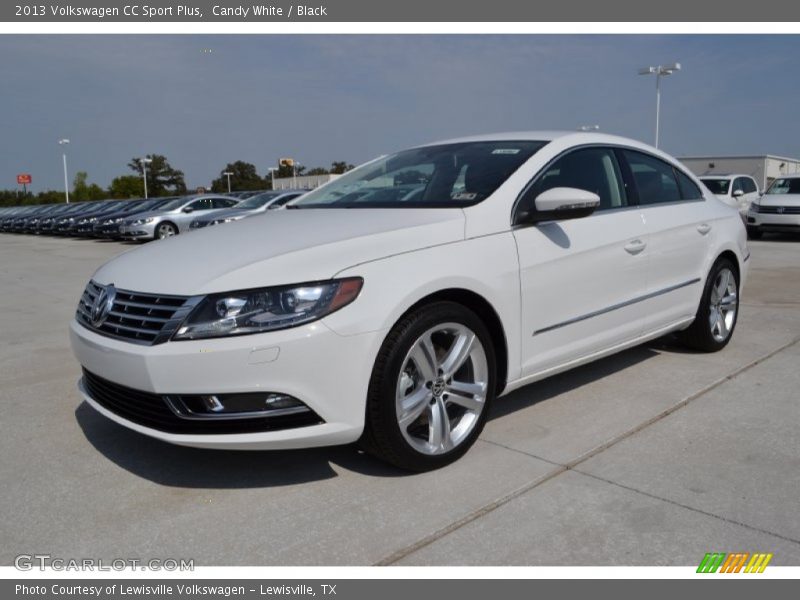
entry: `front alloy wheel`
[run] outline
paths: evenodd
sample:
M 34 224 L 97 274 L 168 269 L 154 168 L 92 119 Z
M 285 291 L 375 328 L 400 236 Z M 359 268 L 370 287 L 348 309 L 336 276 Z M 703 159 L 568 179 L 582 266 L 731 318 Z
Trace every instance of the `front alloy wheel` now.
M 388 335 L 377 358 L 369 388 L 365 429 L 361 442 L 368 451 L 402 468 L 417 471 L 435 469 L 454 461 L 466 452 L 478 437 L 486 421 L 490 403 L 495 393 L 495 356 L 490 336 L 483 322 L 471 310 L 452 302 L 439 302 L 418 309 L 401 319 Z
M 173 224 L 169 223 L 162 223 L 157 226 L 156 233 L 156 237 L 159 239 L 165 239 L 173 236 L 178 234 L 177 229 Z
M 399 429 L 408 444 L 422 454 L 433 455 L 446 453 L 464 442 L 478 422 L 485 407 L 488 384 L 488 366 L 485 351 L 476 334 L 466 326 L 458 323 L 445 323 L 433 327 L 420 336 L 409 351 L 397 381 L 396 398 L 396 412 Z

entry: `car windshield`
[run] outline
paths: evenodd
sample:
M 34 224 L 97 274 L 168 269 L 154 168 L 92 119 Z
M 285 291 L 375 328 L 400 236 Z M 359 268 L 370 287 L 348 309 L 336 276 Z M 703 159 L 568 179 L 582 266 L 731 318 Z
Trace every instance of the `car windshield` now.
M 259 208 L 282 193 L 280 192 L 269 192 L 252 196 L 242 201 L 235 205 L 235 209 L 250 209 Z
M 703 178 L 701 180 L 705 185 L 713 194 L 720 195 L 726 195 L 729 189 L 731 180 L 729 179 L 707 179 Z
M 776 194 L 800 194 L 800 178 L 783 178 L 779 179 L 776 179 L 770 186 L 766 193 L 770 195 Z
M 493 193 L 505 180 L 546 143 L 541 141 L 504 140 L 467 142 L 420 147 L 377 159 L 344 175 L 321 188 L 310 192 L 287 208 L 412 208 L 461 207 L 478 203 Z

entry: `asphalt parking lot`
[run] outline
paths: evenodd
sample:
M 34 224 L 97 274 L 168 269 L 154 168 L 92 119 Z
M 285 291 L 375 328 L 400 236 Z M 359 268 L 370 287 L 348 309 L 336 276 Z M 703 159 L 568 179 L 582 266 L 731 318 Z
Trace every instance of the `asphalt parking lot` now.
M 723 352 L 713 355 L 690 353 L 666 338 L 525 388 L 498 401 L 481 439 L 462 461 L 437 472 L 406 475 L 348 447 L 284 452 L 227 452 L 174 447 L 133 433 L 100 416 L 83 402 L 75 386 L 80 371 L 69 350 L 67 326 L 88 277 L 106 259 L 132 247 L 114 242 L 4 235 L 0 237 L 0 398 L 2 402 L 0 564 L 10 565 L 17 554 L 45 553 L 64 558 L 194 558 L 197 565 L 374 564 L 457 565 L 697 565 L 707 551 L 773 552 L 773 565 L 800 565 L 800 401 L 800 237 L 771 238 L 751 243 L 752 263 L 735 338 Z

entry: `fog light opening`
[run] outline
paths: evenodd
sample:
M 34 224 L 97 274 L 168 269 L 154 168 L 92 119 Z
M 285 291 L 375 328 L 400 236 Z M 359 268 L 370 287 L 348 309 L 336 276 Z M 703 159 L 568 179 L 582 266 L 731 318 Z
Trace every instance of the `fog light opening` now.
M 289 395 L 275 392 L 257 393 L 165 396 L 164 400 L 171 410 L 180 417 L 188 419 L 233 419 L 262 418 L 308 412 L 312 412 L 303 402 Z

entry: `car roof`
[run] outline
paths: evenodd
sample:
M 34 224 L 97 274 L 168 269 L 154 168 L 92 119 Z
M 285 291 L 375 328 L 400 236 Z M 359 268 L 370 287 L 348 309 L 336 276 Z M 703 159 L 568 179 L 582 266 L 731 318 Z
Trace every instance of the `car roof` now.
M 724 173 L 726 174 L 704 174 L 697 177 L 701 179 L 720 179 L 727 178 L 744 177 L 753 178 L 753 176 L 748 174 L 740 173 L 734 173 L 730 174 Z

